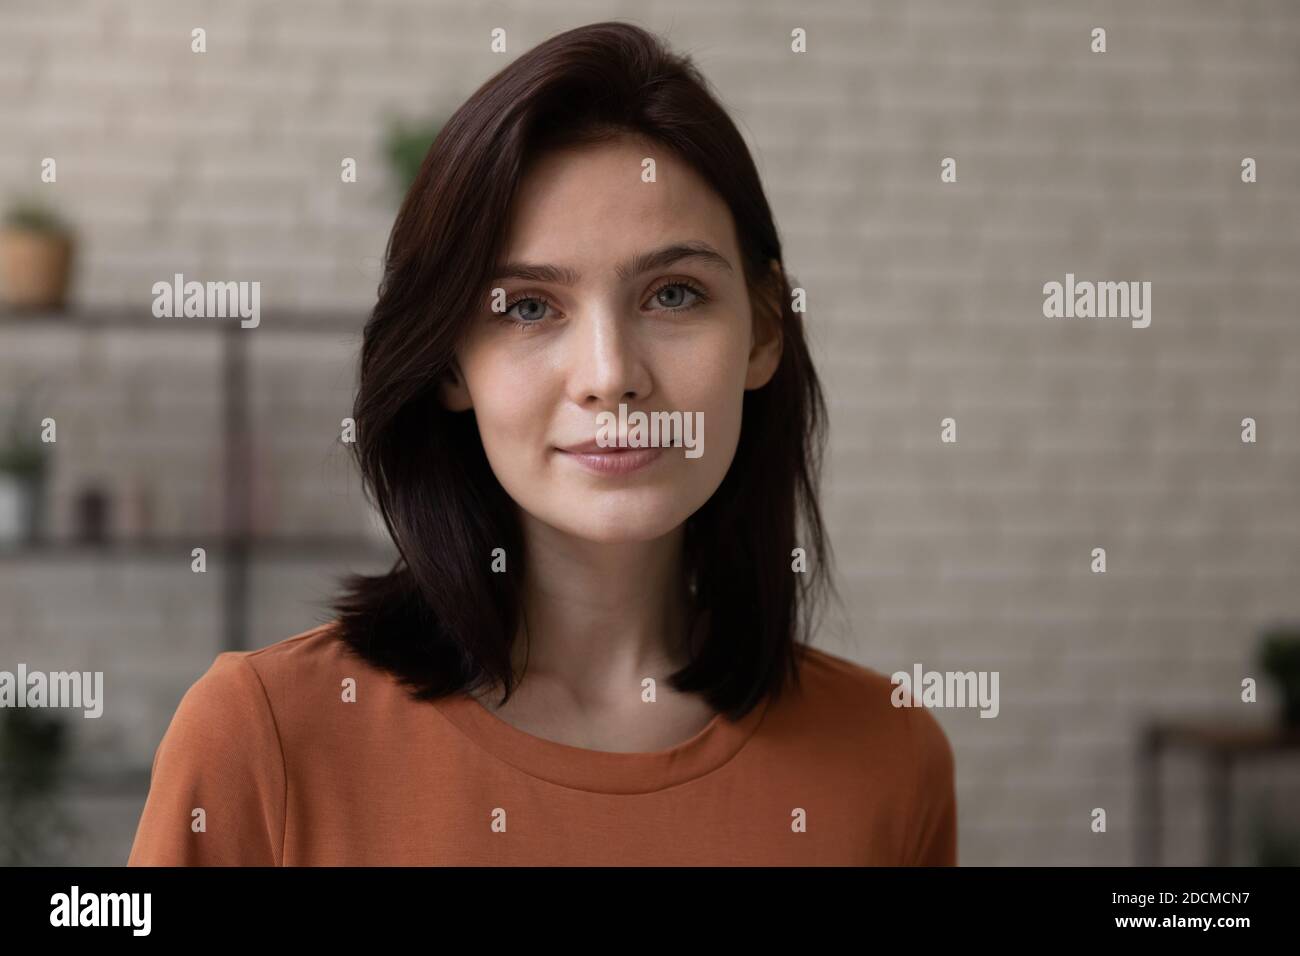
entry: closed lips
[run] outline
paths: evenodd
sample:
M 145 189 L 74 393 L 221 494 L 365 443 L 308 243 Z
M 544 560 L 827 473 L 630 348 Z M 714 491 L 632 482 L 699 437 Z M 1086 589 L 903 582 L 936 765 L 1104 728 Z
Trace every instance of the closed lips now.
M 650 465 L 661 457 L 663 449 L 656 447 L 601 447 L 593 442 L 589 442 L 566 449 L 558 449 L 572 462 L 592 473 L 604 476 L 618 476 L 630 474 Z
M 583 443 L 560 448 L 561 451 L 576 454 L 616 454 L 642 449 L 628 446 L 603 446 L 593 440 Z

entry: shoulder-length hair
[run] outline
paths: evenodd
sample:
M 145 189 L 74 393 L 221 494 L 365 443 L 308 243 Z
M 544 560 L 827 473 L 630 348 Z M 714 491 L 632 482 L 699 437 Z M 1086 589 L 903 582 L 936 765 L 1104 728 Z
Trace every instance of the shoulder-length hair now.
M 678 691 L 698 693 L 733 720 L 743 716 L 768 693 L 779 697 L 787 676 L 798 685 L 797 644 L 811 639 L 818 603 L 830 583 L 830 556 L 817 497 L 826 419 L 824 402 L 784 271 L 780 240 L 755 165 L 740 134 L 688 56 L 672 54 L 649 32 L 628 23 L 602 22 L 564 32 L 532 48 L 488 80 L 451 116 L 432 143 L 392 225 L 376 304 L 364 328 L 354 409 L 358 440 L 352 445 L 367 497 L 378 509 L 400 553 L 391 570 L 378 576 L 349 574 L 340 581 L 344 593 L 332 602 L 341 639 L 361 657 L 397 676 L 420 700 L 500 685 L 507 700 L 516 685 L 510 653 L 520 620 L 524 548 L 515 506 L 490 469 L 472 410 L 453 414 L 439 400 L 439 381 L 454 361 L 455 348 L 486 297 L 518 182 L 531 160 L 548 148 L 600 141 L 621 133 L 640 134 L 674 151 L 712 186 L 731 209 L 751 296 L 764 289 L 778 310 L 783 343 L 779 366 L 767 385 L 744 393 L 742 431 L 733 461 L 717 492 L 685 522 L 685 573 L 692 584 L 692 623 L 708 622 L 690 648 L 690 663 L 667 678 Z M 510 572 L 491 573 L 492 553 L 504 547 Z M 796 548 L 805 549 L 807 571 L 796 570 Z

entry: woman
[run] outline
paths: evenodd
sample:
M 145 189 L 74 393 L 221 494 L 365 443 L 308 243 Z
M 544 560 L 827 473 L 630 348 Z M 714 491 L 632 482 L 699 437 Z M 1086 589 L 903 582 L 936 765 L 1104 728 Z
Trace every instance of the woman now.
M 956 812 L 950 744 L 929 712 L 891 704 L 892 683 L 881 674 L 805 645 L 829 576 L 816 492 L 825 414 L 765 193 L 742 139 L 691 63 L 632 25 L 603 23 L 566 31 L 523 55 L 480 88 L 441 130 L 396 218 L 375 309 L 365 329 L 355 410 L 358 464 L 402 556 L 387 575 L 351 577 L 331 621 L 259 651 L 222 654 L 185 696 L 155 756 L 152 784 L 130 859 L 131 864 L 651 864 L 955 864 Z M 636 414 L 678 414 L 648 448 Z

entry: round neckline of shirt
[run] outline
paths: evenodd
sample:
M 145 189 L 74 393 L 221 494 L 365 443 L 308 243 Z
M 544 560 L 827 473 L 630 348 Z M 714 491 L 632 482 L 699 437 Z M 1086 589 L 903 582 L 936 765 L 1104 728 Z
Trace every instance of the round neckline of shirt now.
M 642 752 L 603 751 L 573 746 L 533 735 L 506 722 L 468 692 L 461 692 L 433 701 L 440 713 L 481 748 L 526 775 L 568 788 L 610 794 L 650 793 L 685 783 L 718 769 L 739 753 L 761 722 L 770 701 L 767 694 L 739 721 L 732 721 L 720 712 L 690 738 L 664 750 Z

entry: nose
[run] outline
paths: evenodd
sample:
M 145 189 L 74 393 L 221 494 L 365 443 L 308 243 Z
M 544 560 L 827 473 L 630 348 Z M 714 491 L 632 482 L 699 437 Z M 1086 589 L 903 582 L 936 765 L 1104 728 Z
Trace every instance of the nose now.
M 650 372 L 644 360 L 643 346 L 632 323 L 616 308 L 601 307 L 588 310 L 573 327 L 572 349 L 568 356 L 569 368 L 570 398 L 577 405 L 595 410 L 616 410 L 618 404 L 644 400 L 651 392 Z

